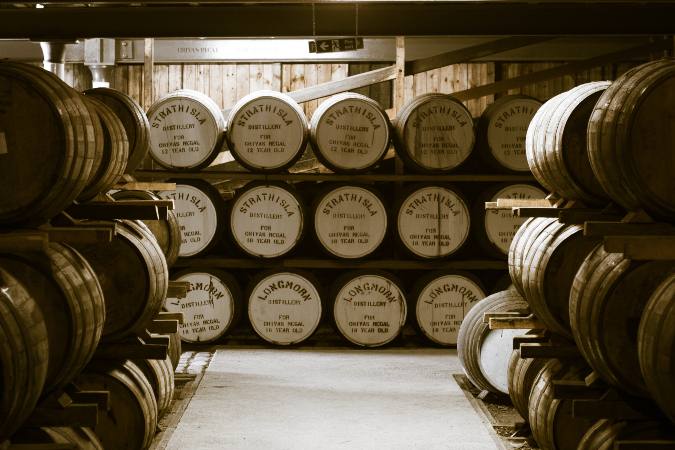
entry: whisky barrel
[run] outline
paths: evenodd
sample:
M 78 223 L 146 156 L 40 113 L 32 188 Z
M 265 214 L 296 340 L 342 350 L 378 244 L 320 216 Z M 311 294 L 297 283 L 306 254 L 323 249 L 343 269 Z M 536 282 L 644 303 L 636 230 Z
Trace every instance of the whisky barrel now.
M 407 311 L 407 304 L 401 284 L 393 275 L 387 272 L 376 270 L 360 270 L 346 273 L 336 279 L 331 288 L 332 314 L 333 321 L 339 333 L 350 343 L 363 347 L 378 347 L 391 342 L 400 334 L 406 321 Z
M 675 117 L 671 114 L 673 101 L 675 97 L 675 59 L 663 59 L 639 66 L 618 78 L 610 88 L 605 91 L 596 104 L 590 119 L 588 129 L 588 152 L 592 169 L 603 188 L 612 200 L 628 210 L 643 209 L 655 218 L 667 220 L 675 220 L 675 190 L 673 186 L 673 173 L 675 166 L 675 153 L 672 149 L 675 145 Z
M 486 296 L 482 284 L 478 278 L 469 273 L 438 271 L 423 276 L 415 283 L 410 296 L 411 301 L 415 302 L 416 323 L 422 334 L 432 342 L 445 346 L 456 346 L 459 328 L 465 316 L 475 304 Z
M 332 185 L 318 196 L 314 204 L 314 232 L 317 240 L 326 252 L 339 258 L 349 259 L 366 257 L 376 251 L 383 242 L 387 233 L 388 218 L 385 204 L 380 193 L 373 188 L 355 185 Z
M 307 120 L 301 107 L 288 95 L 273 91 L 264 90 L 251 93 L 238 101 L 232 108 L 227 119 L 227 143 L 233 157 L 243 166 L 252 171 L 261 172 L 278 172 L 291 166 L 302 155 L 308 140 L 309 133 Z
M 33 223 L 43 223 L 62 211 L 75 200 L 88 182 L 94 162 L 97 142 L 91 115 L 79 94 L 51 73 L 27 64 L 0 62 L 0 83 L 3 87 L 0 102 L 4 105 L 0 112 L 0 225 L 11 225 Z M 35 127 L 39 123 L 39 133 Z
M 194 179 L 196 180 L 176 180 L 176 191 L 164 191 L 157 193 L 161 198 L 174 200 L 174 208 L 181 233 L 181 239 L 179 249 L 179 257 L 185 257 L 198 256 L 208 252 L 221 240 L 224 230 L 224 202 L 217 189 L 208 182 Z
M 148 110 L 147 115 L 150 126 L 149 131 L 149 140 L 150 144 L 149 153 L 153 160 L 163 167 L 175 170 L 198 170 L 207 166 L 216 158 L 222 147 L 224 134 L 225 122 L 222 112 L 215 102 L 204 94 L 193 90 L 181 89 L 168 94 L 156 101 Z
M 31 428 L 23 428 L 16 433 L 11 438 L 11 444 L 31 445 L 40 444 L 66 444 L 77 450 L 104 450 L 102 445 L 95 433 L 89 428 L 72 426 L 74 427 L 53 427 Z M 35 447 L 39 449 L 45 447 Z
M 638 330 L 641 317 L 651 294 L 665 279 L 675 273 L 675 265 L 669 261 L 653 261 L 643 262 L 626 259 L 621 253 L 606 253 L 602 245 L 598 245 L 586 259 L 578 271 L 571 290 L 569 307 L 572 330 L 577 345 L 591 367 L 608 383 L 633 395 L 644 396 L 649 394 L 641 373 L 638 355 Z
M 144 359 L 139 359 L 133 361 L 143 373 L 145 377 L 151 385 L 157 405 L 158 415 L 159 420 L 167 413 L 174 396 L 174 368 L 168 355 L 164 360 Z
M 485 202 L 495 202 L 499 199 L 538 199 L 545 198 L 546 193 L 539 188 L 529 184 L 513 184 L 511 185 L 498 185 L 483 192 L 474 203 L 472 210 L 472 233 L 481 247 L 492 256 L 501 257 L 507 255 L 514 236 L 526 219 L 514 216 L 510 210 L 485 210 Z
M 672 350 L 675 346 L 675 326 L 673 322 L 675 318 L 675 275 L 670 275 L 652 294 L 644 310 L 640 323 L 638 335 L 638 350 L 640 367 L 648 390 L 652 397 L 671 420 L 675 424 L 675 388 L 672 383 L 675 378 L 675 368 L 664 355 L 672 355 Z
M 158 220 L 143 220 L 143 222 L 149 229 L 159 245 L 166 259 L 167 266 L 170 267 L 175 263 L 179 255 L 182 237 L 180 227 L 176 210 L 168 210 L 166 219 Z M 112 195 L 115 200 L 160 200 L 159 196 L 149 191 L 118 191 Z
M 183 312 L 184 321 L 179 328 L 180 339 L 188 343 L 209 343 L 217 341 L 231 331 L 238 321 L 243 309 L 241 288 L 234 276 L 221 270 L 204 268 L 202 269 L 188 269 L 180 271 L 173 276 L 173 280 L 190 283 L 186 298 L 182 299 L 167 297 L 164 307 L 171 312 Z
M 310 122 L 310 140 L 316 156 L 323 165 L 338 173 L 357 173 L 367 171 L 379 163 L 385 155 L 389 147 L 390 135 L 390 122 L 386 113 L 377 102 L 363 95 L 349 92 L 335 95 L 322 103 L 314 112 Z
M 532 234 L 529 238 L 532 242 L 522 261 L 522 283 L 526 299 L 534 315 L 542 321 L 548 330 L 572 340 L 572 333 L 570 327 L 570 304 L 569 293 L 578 270 L 588 255 L 598 243 L 598 239 L 583 237 L 583 226 L 573 225 L 568 225 L 555 221 L 549 226 L 541 230 L 539 234 Z
M 539 100 L 525 95 L 507 95 L 491 103 L 483 112 L 476 124 L 476 146 L 479 154 L 484 162 L 493 167 L 498 169 L 516 172 L 530 172 L 525 151 L 525 138 L 530 122 L 542 104 Z
M 514 407 L 527 422 L 528 418 L 528 405 L 531 391 L 535 380 L 547 360 L 540 358 L 521 358 L 519 349 L 514 349 L 509 360 L 508 369 L 508 392 Z
M 12 435 L 34 409 L 38 401 L 46 379 L 49 355 L 48 335 L 42 312 L 38 304 L 20 282 L 6 271 L 0 268 L 0 418 L 0 442 Z
M 529 126 L 526 139 L 526 152 L 531 171 L 540 183 L 551 191 L 566 199 L 580 200 L 591 205 L 603 205 L 607 203 L 607 196 L 591 168 L 586 138 L 589 117 L 597 100 L 610 83 L 606 81 L 583 84 L 552 98 L 536 113 Z
M 248 290 L 248 314 L 249 320 L 256 334 L 269 343 L 276 345 L 290 345 L 302 343 L 311 337 L 318 327 L 323 312 L 321 296 L 318 282 L 311 273 L 293 270 L 277 271 L 272 270 L 260 273 L 251 280 Z
M 483 315 L 487 312 L 502 312 L 521 311 L 527 309 L 527 304 L 521 296 L 514 290 L 506 290 L 486 297 L 474 305 L 465 316 L 460 327 L 457 342 L 457 353 L 466 375 L 471 382 L 481 390 L 485 390 L 498 394 L 508 394 L 508 364 L 512 348 L 512 337 L 523 334 L 524 330 L 490 330 L 487 324 L 483 323 Z
M 78 252 L 65 245 L 51 243 L 44 253 L 5 254 L 0 257 L 0 266 L 4 269 L 21 284 L 35 301 L 42 313 L 46 325 L 49 352 L 46 378 L 43 390 L 44 395 L 64 386 L 84 367 L 91 358 L 100 339 L 105 318 L 105 307 L 101 287 L 94 271 Z
M 661 441 L 674 440 L 675 436 L 672 425 L 664 422 L 650 421 L 622 421 L 605 419 L 601 419 L 596 422 L 586 433 L 582 438 L 577 450 L 615 450 L 617 441 L 631 441 L 637 444 L 641 441 Z M 668 447 L 664 442 L 664 447 Z
M 530 218 L 523 223 L 514 236 L 510 246 L 508 256 L 508 263 L 509 273 L 514 286 L 521 295 L 525 297 L 525 289 L 522 283 L 524 258 L 530 250 L 535 240 L 535 237 L 548 227 L 552 227 L 556 226 L 556 219 L 550 218 Z
M 401 109 L 396 118 L 394 129 L 394 137 L 395 149 L 408 168 L 420 172 L 448 172 L 460 166 L 468 157 L 473 150 L 475 139 L 473 120 L 469 111 L 460 101 L 448 95 L 435 93 L 422 95 L 415 98 Z
M 231 203 L 229 210 L 229 226 L 232 239 L 236 246 L 247 255 L 262 258 L 273 258 L 285 255 L 292 251 L 304 236 L 306 215 L 302 201 L 291 185 L 281 182 L 251 182 L 237 192 Z
M 546 361 L 534 382 L 530 396 L 528 408 L 529 412 L 529 421 L 533 436 L 541 449 L 567 450 L 577 450 L 579 443 L 586 432 L 596 420 L 585 418 L 577 418 L 572 415 L 573 399 L 554 399 L 553 394 L 553 380 L 582 380 L 591 371 L 581 363 L 568 361 L 562 362 L 556 359 L 551 359 Z
M 182 353 L 182 349 L 180 332 L 178 330 L 174 333 L 169 333 L 168 335 L 170 339 L 168 349 L 168 355 L 172 364 L 174 371 L 175 371 L 179 363 Z
M 447 257 L 461 248 L 469 236 L 470 224 L 469 210 L 461 195 L 453 189 L 440 185 L 420 186 L 408 190 L 398 208 L 397 219 L 398 238 L 404 249 L 414 256 L 427 259 Z
M 116 234 L 111 243 L 79 244 L 75 246 L 87 260 L 98 277 L 104 295 L 106 316 L 102 339 L 108 342 L 122 339 L 133 334 L 144 332 L 149 324 L 160 310 L 166 296 L 168 285 L 168 269 L 161 249 L 149 230 L 139 221 L 116 221 Z
M 87 370 L 76 379 L 77 386 L 83 390 L 104 391 L 109 391 L 109 408 L 99 412 L 98 421 L 94 431 L 105 449 L 148 449 L 156 432 L 158 417 L 157 403 L 150 383 L 141 370 L 133 362 L 128 361 L 101 362 L 88 366 Z
M 91 174 L 88 184 L 78 197 L 78 201 L 84 201 L 92 199 L 98 194 L 107 192 L 122 176 L 125 172 L 129 150 L 128 141 L 125 130 L 121 122 L 115 114 L 106 104 L 94 97 L 84 96 L 85 103 L 88 103 L 99 120 L 101 125 L 101 136 L 102 140 L 101 153 Z
M 95 88 L 84 91 L 84 94 L 88 97 L 93 97 L 99 100 L 105 104 L 111 109 L 121 122 L 127 135 L 129 150 L 125 173 L 132 173 L 144 161 L 149 149 L 149 131 L 150 127 L 147 116 L 141 107 L 132 97 L 121 91 L 109 88 Z

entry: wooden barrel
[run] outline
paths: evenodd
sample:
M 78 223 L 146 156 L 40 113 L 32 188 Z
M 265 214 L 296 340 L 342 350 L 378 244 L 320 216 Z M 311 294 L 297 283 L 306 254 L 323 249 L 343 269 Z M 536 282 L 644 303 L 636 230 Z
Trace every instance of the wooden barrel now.
M 185 257 L 198 256 L 208 252 L 219 242 L 222 237 L 224 228 L 224 203 L 217 189 L 208 182 L 194 179 L 196 180 L 176 180 L 176 191 L 164 191 L 157 193 L 161 198 L 174 200 L 174 208 L 181 233 L 181 240 L 179 250 L 179 257 Z
M 92 429 L 83 427 L 43 427 L 41 428 L 23 428 L 13 435 L 11 439 L 11 444 L 31 445 L 40 444 L 62 444 L 71 445 L 75 450 L 104 450 L 102 445 L 98 438 Z M 44 447 L 35 447 L 39 449 Z
M 675 97 L 675 59 L 663 59 L 639 66 L 618 78 L 610 88 L 605 91 L 596 104 L 588 124 L 588 152 L 592 169 L 603 188 L 614 201 L 628 210 L 643 209 L 655 218 L 670 220 L 675 219 L 675 190 L 673 186 L 673 173 L 675 166 L 675 154 L 672 150 L 675 145 L 675 117 L 671 114 L 673 101 Z
M 132 97 L 121 91 L 109 88 L 96 88 L 83 91 L 87 97 L 93 97 L 99 100 L 105 104 L 111 109 L 121 122 L 127 135 L 128 143 L 128 156 L 125 173 L 132 173 L 144 161 L 149 149 L 149 130 L 150 126 L 146 114 L 140 106 Z
M 672 354 L 672 350 L 675 346 L 675 326 L 673 322 L 675 318 L 675 275 L 671 275 L 654 291 L 642 314 L 638 334 L 638 351 L 640 367 L 648 390 L 652 397 L 671 420 L 675 424 L 675 387 L 673 383 L 675 376 L 675 368 L 664 355 Z
M 530 395 L 534 381 L 545 364 L 546 360 L 541 358 L 521 358 L 519 349 L 514 349 L 509 360 L 508 369 L 508 392 L 514 407 L 527 422 L 528 418 L 528 407 Z
M 406 320 L 407 310 L 406 300 L 400 282 L 391 274 L 383 271 L 373 270 L 363 270 L 345 273 L 337 279 L 332 286 L 330 298 L 333 302 L 332 317 L 338 332 L 348 341 L 356 345 L 364 347 L 378 347 L 391 342 L 401 333 Z
M 457 353 L 466 375 L 473 384 L 480 389 L 489 391 L 499 395 L 508 394 L 508 364 L 513 346 L 512 341 L 513 337 L 524 334 L 524 330 L 490 330 L 487 324 L 483 323 L 483 315 L 487 312 L 499 312 L 522 311 L 527 309 L 527 302 L 514 290 L 506 290 L 486 297 L 474 305 L 465 316 L 460 327 L 457 342 Z
M 523 269 L 524 259 L 535 241 L 534 237 L 540 234 L 545 228 L 555 226 L 556 219 L 550 218 L 530 218 L 523 223 L 516 233 L 509 248 L 508 259 L 509 274 L 516 290 L 523 296 L 525 296 L 525 291 L 522 280 L 523 278 Z
M 430 273 L 420 278 L 413 287 L 410 299 L 415 302 L 416 324 L 424 336 L 434 343 L 445 346 L 456 346 L 459 328 L 465 316 L 476 303 L 483 299 L 486 295 L 481 283 L 478 278 L 468 273 L 440 271 Z
M 278 172 L 291 166 L 302 155 L 308 140 L 309 133 L 307 120 L 301 107 L 288 95 L 273 91 L 264 90 L 251 93 L 241 99 L 233 106 L 227 119 L 227 143 L 233 157 L 243 166 L 252 171 L 261 172 Z
M 48 369 L 43 391 L 44 395 L 64 386 L 84 367 L 91 358 L 100 339 L 105 318 L 105 308 L 102 290 L 94 271 L 78 252 L 65 245 L 51 243 L 44 254 L 31 253 L 4 255 L 0 256 L 0 266 L 17 279 L 39 306 L 45 321 L 49 343 Z
M 646 305 L 652 292 L 668 277 L 675 273 L 675 265 L 670 261 L 655 261 L 643 262 L 626 259 L 621 253 L 606 253 L 602 245 L 598 245 L 579 269 L 569 296 L 569 306 L 572 331 L 578 347 L 589 364 L 605 381 L 633 395 L 646 396 L 648 392 L 640 368 L 638 356 L 638 327 Z
M 152 320 L 160 310 L 166 296 L 168 285 L 168 270 L 164 256 L 159 246 L 149 230 L 139 221 L 116 221 L 117 231 L 111 243 L 77 244 L 76 247 L 88 261 L 99 279 L 105 301 L 105 322 L 102 339 L 109 342 L 122 339 L 133 334 L 144 332 Z
M 366 96 L 350 92 L 334 95 L 319 105 L 313 114 L 310 124 L 310 139 L 316 156 L 325 166 L 338 173 L 354 173 L 365 172 L 377 165 L 385 155 L 389 147 L 390 135 L 390 122 L 386 113 L 377 102 Z
M 526 299 L 532 311 L 546 326 L 551 331 L 572 340 L 572 335 L 570 327 L 570 306 L 569 293 L 578 270 L 588 255 L 598 243 L 598 238 L 584 238 L 583 233 L 583 227 L 576 225 L 567 225 L 556 221 L 536 234 L 532 234 L 528 237 L 532 242 L 527 252 L 523 252 L 522 265 L 522 283 Z
M 303 237 L 305 230 L 305 214 L 303 204 L 299 196 L 289 184 L 281 182 L 251 182 L 237 192 L 231 203 L 229 210 L 229 222 L 232 239 L 236 246 L 247 255 L 262 258 L 273 258 L 285 255 L 292 251 Z
M 204 94 L 193 90 L 181 89 L 168 94 L 156 101 L 150 108 L 147 113 L 150 126 L 149 131 L 150 145 L 149 152 L 154 161 L 167 169 L 180 170 L 196 170 L 206 167 L 216 158 L 222 147 L 224 134 L 225 122 L 222 112 L 215 102 Z
M 95 166 L 91 172 L 89 181 L 85 188 L 78 197 L 78 201 L 84 201 L 92 199 L 98 194 L 107 192 L 122 176 L 125 172 L 129 151 L 129 147 L 125 129 L 117 116 L 106 104 L 94 97 L 84 96 L 85 103 L 89 104 L 101 125 L 101 135 L 102 143 L 100 156 L 97 160 Z
M 168 334 L 169 338 L 168 355 L 172 364 L 173 369 L 175 371 L 179 363 L 182 353 L 182 349 L 180 332 L 178 330 L 177 332 Z
M 8 272 L 0 268 L 0 418 L 0 442 L 12 435 L 34 409 L 42 392 L 47 374 L 49 355 L 48 336 L 43 314 L 39 306 L 22 284 Z
M 0 83 L 3 87 L 0 97 L 0 102 L 4 105 L 0 112 L 0 224 L 7 225 L 45 222 L 63 210 L 75 200 L 88 182 L 95 158 L 97 145 L 93 122 L 89 110 L 78 93 L 51 73 L 27 64 L 1 62 L 0 67 Z M 38 133 L 35 124 L 40 124 Z
M 109 409 L 99 411 L 98 422 L 94 430 L 105 449 L 147 449 L 150 445 L 155 434 L 158 420 L 157 403 L 150 383 L 141 370 L 131 361 L 99 363 L 90 366 L 77 378 L 76 383 L 81 389 L 99 391 L 105 390 L 109 392 Z
M 174 395 L 174 371 L 172 363 L 168 355 L 164 360 L 144 359 L 139 359 L 133 361 L 143 373 L 150 384 L 157 404 L 158 414 L 158 420 L 162 418 L 168 411 Z
M 318 327 L 323 312 L 321 296 L 318 287 L 318 281 L 309 273 L 301 271 L 267 271 L 259 274 L 251 280 L 248 291 L 248 316 L 251 324 L 256 334 L 269 343 L 277 345 L 290 345 L 302 343 L 311 337 Z
M 387 233 L 388 218 L 385 204 L 380 193 L 370 187 L 353 185 L 332 186 L 319 195 L 314 204 L 314 232 L 319 243 L 328 253 L 339 258 L 349 259 L 366 257 L 376 251 L 383 242 Z
M 184 316 L 184 322 L 180 325 L 179 334 L 182 340 L 189 343 L 211 343 L 217 341 L 231 331 L 237 323 L 242 312 L 242 294 L 238 283 L 234 276 L 221 270 L 204 268 L 181 270 L 173 276 L 174 280 L 190 283 L 186 298 L 182 299 L 167 297 L 164 307 L 171 312 L 181 312 Z
M 618 441 L 647 441 L 674 440 L 675 436 L 672 425 L 664 422 L 646 421 L 618 421 L 606 419 L 601 419 L 591 426 L 581 440 L 577 450 L 613 450 Z
M 448 187 L 439 185 L 431 185 L 411 188 L 404 197 L 398 209 L 397 220 L 398 237 L 404 248 L 413 255 L 422 258 L 429 259 L 446 257 L 460 249 L 469 236 L 470 224 L 469 210 L 466 203 L 456 191 Z
M 589 117 L 597 100 L 610 83 L 606 81 L 583 84 L 554 97 L 544 104 L 535 115 L 529 126 L 526 139 L 526 152 L 531 171 L 540 183 L 552 192 L 566 199 L 580 200 L 591 205 L 605 205 L 608 197 L 591 169 L 587 148 L 586 135 Z
M 514 184 L 510 185 L 498 185 L 483 192 L 474 203 L 471 216 L 473 228 L 472 232 L 480 246 L 492 256 L 503 258 L 508 252 L 514 236 L 526 219 L 514 216 L 510 210 L 485 210 L 485 202 L 495 202 L 499 199 L 540 199 L 546 197 L 546 193 L 539 188 L 529 184 Z
M 401 109 L 396 118 L 394 129 L 395 133 L 394 138 L 396 151 L 407 166 L 412 170 L 420 172 L 448 172 L 460 166 L 468 157 L 473 150 L 475 139 L 473 120 L 469 110 L 458 100 L 446 94 L 435 93 L 422 95 L 415 98 Z
M 491 166 L 499 169 L 517 172 L 530 172 L 525 151 L 525 138 L 530 122 L 542 104 L 539 100 L 525 95 L 507 95 L 493 102 L 484 110 L 476 125 L 476 146 L 482 159 Z
M 569 450 L 577 450 L 579 443 L 586 432 L 596 420 L 585 418 L 577 418 L 572 415 L 573 399 L 558 400 L 553 398 L 553 380 L 582 380 L 591 370 L 580 363 L 548 359 L 535 379 L 530 396 L 528 408 L 529 412 L 529 421 L 533 436 L 541 449 Z
M 166 259 L 167 266 L 170 267 L 175 263 L 179 255 L 182 239 L 180 226 L 176 210 L 169 210 L 167 213 L 167 219 L 159 220 L 143 220 L 143 222 L 152 233 L 160 247 Z M 160 200 L 159 196 L 149 191 L 118 191 L 113 194 L 113 198 L 117 200 Z

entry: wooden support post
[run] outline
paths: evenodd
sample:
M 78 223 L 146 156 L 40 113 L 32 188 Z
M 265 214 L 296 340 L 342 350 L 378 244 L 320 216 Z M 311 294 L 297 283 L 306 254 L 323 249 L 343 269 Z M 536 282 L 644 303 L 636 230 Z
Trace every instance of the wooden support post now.
M 154 86 L 153 82 L 154 76 L 153 74 L 154 70 L 154 38 L 144 38 L 144 54 L 143 77 L 143 85 L 142 106 L 145 111 L 151 106 L 154 101 Z

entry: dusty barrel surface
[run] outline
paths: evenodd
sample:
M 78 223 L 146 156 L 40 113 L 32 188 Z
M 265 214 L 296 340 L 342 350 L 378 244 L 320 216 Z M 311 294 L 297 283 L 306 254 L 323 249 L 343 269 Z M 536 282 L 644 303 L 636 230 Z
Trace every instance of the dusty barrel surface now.
M 168 210 L 166 219 L 158 220 L 143 220 L 143 222 L 153 234 L 166 258 L 167 266 L 172 266 L 178 258 L 182 239 L 180 227 L 176 210 Z M 149 191 L 119 191 L 113 194 L 113 198 L 117 200 L 160 200 L 159 196 Z
M 47 374 L 49 355 L 49 347 L 48 336 L 43 314 L 38 304 L 20 282 L 0 267 L 0 380 L 0 415 L 3 419 L 0 423 L 0 442 L 10 436 L 25 420 L 35 407 L 43 389 Z
M 530 395 L 534 381 L 545 364 L 546 360 L 539 358 L 521 358 L 519 350 L 514 349 L 509 360 L 508 369 L 508 392 L 514 406 L 520 415 L 526 420 L 528 419 L 528 407 Z
M 479 280 L 471 274 L 455 272 L 435 272 L 421 277 L 413 288 L 410 300 L 415 303 L 416 323 L 420 330 L 428 339 L 437 344 L 448 346 L 456 345 L 459 328 L 464 318 L 473 306 L 486 296 Z
M 127 135 L 129 149 L 126 167 L 126 173 L 131 173 L 144 161 L 149 149 L 149 130 L 150 126 L 146 114 L 137 102 L 127 94 L 121 91 L 109 88 L 95 88 L 84 91 L 84 94 L 88 97 L 93 97 L 101 101 L 111 109 L 121 122 Z
M 509 248 L 508 259 L 509 274 L 516 290 L 523 296 L 525 295 L 525 289 L 523 285 L 523 269 L 524 259 L 535 241 L 534 237 L 540 234 L 545 228 L 555 226 L 556 219 L 550 218 L 529 218 L 523 223 L 514 236 Z
M 260 274 L 252 279 L 248 291 L 248 316 L 251 324 L 256 334 L 269 343 L 280 345 L 289 345 L 301 343 L 311 337 L 318 327 L 323 313 L 323 308 L 317 281 L 310 273 L 301 271 L 268 271 Z
M 529 124 L 537 111 L 541 107 L 542 102 L 534 98 L 523 95 L 507 95 L 490 104 L 484 111 L 477 122 L 476 136 L 477 140 L 476 145 L 481 157 L 491 166 L 517 172 L 530 172 L 525 150 L 525 138 Z
M 181 234 L 180 246 L 178 256 L 183 257 L 189 257 L 201 255 L 212 249 L 222 238 L 224 227 L 224 203 L 217 189 L 210 184 L 202 180 L 176 180 L 176 191 L 163 191 L 157 194 L 162 198 L 174 200 L 174 208 Z
M 586 259 L 576 275 L 570 294 L 569 310 L 574 339 L 587 362 L 608 383 L 633 395 L 644 396 L 649 394 L 641 373 L 638 354 L 638 330 L 641 317 L 651 294 L 665 279 L 675 273 L 675 265 L 669 261 L 650 261 L 646 262 L 634 261 L 624 258 L 622 253 L 606 253 L 599 244 Z
M 314 231 L 318 241 L 325 250 L 336 257 L 348 259 L 366 257 L 378 249 L 384 240 L 387 233 L 388 220 L 386 208 L 380 193 L 369 187 L 353 185 L 340 185 L 330 187 L 319 196 L 314 203 Z
M 388 150 L 390 138 L 390 122 L 386 113 L 377 102 L 363 95 L 354 93 L 343 93 L 331 97 L 319 105 L 312 117 L 310 124 L 310 138 L 317 157 L 325 166 L 336 172 L 354 173 L 366 171 L 378 164 Z
M 675 190 L 673 186 L 673 173 L 675 169 L 675 118 L 672 114 L 672 106 L 675 99 L 675 59 L 663 59 L 639 66 L 627 72 L 616 80 L 599 98 L 591 115 L 588 127 L 588 153 L 592 169 L 600 184 L 612 200 L 628 210 L 643 209 L 657 219 L 671 220 L 675 218 Z
M 675 289 L 675 275 L 671 275 L 655 290 L 645 308 L 640 323 L 638 335 L 638 347 L 640 368 L 648 390 L 656 402 L 671 420 L 675 423 L 675 387 L 672 382 L 675 377 L 675 369 L 663 355 L 672 355 L 675 348 Z
M 158 244 L 148 229 L 139 221 L 125 221 L 116 222 L 117 232 L 111 243 L 89 244 L 79 244 L 75 247 L 82 253 L 99 278 L 105 302 L 105 322 L 102 339 L 106 341 L 118 340 L 136 333 L 143 332 L 162 307 L 168 288 L 168 270 L 164 256 Z
M 167 297 L 164 307 L 171 312 L 181 312 L 184 316 L 184 321 L 179 327 L 179 333 L 182 340 L 189 343 L 208 343 L 216 341 L 227 334 L 236 324 L 242 312 L 242 293 L 237 280 L 229 273 L 216 269 L 202 268 L 204 269 L 188 269 L 180 271 L 173 276 L 173 280 L 190 283 L 186 298 L 182 299 Z
M 51 73 L 30 65 L 2 61 L 0 65 L 0 102 L 4 105 L 0 114 L 0 200 L 0 224 L 7 225 L 45 222 L 66 208 L 78 197 L 89 181 L 100 144 L 97 140 L 91 111 L 78 93 Z M 39 132 L 35 131 L 39 123 Z
M 150 384 L 157 404 L 158 414 L 158 419 L 162 418 L 168 410 L 174 395 L 174 368 L 168 355 L 165 359 L 161 360 L 146 359 L 134 360 L 134 362 L 143 373 Z
M 86 371 L 79 376 L 76 381 L 80 388 L 88 390 L 102 390 L 109 391 L 109 409 L 99 413 L 98 422 L 94 430 L 105 449 L 145 449 L 149 447 L 156 432 L 158 417 L 158 411 L 157 404 L 151 384 L 138 366 L 128 360 L 120 362 L 100 363 L 89 366 Z
M 11 441 L 12 444 L 70 444 L 74 448 L 78 450 L 104 450 L 102 445 L 98 438 L 92 429 L 84 427 L 42 427 L 40 428 L 24 428 L 12 436 Z
M 224 135 L 225 121 L 221 111 L 214 101 L 204 94 L 196 91 L 184 89 L 169 93 L 155 102 L 148 111 L 150 146 L 149 152 L 154 161 L 165 168 L 179 170 L 196 170 L 206 167 L 216 158 L 222 147 Z
M 546 360 L 546 362 L 536 378 L 531 391 L 529 402 L 529 421 L 533 436 L 541 449 L 577 450 L 579 443 L 588 429 L 594 424 L 595 420 L 586 418 L 575 418 L 572 414 L 573 400 L 569 399 L 558 400 L 553 398 L 553 380 L 582 380 L 591 371 L 580 362 L 562 362 L 556 359 Z
M 45 395 L 66 385 L 78 374 L 91 358 L 101 337 L 105 316 L 105 310 L 103 293 L 95 272 L 79 253 L 69 246 L 51 243 L 44 254 L 8 254 L 0 256 L 0 265 L 23 286 L 36 303 L 41 311 L 46 327 L 49 348 L 46 378 L 43 391 Z
M 483 313 L 488 312 L 498 312 L 521 311 L 527 309 L 527 304 L 515 290 L 506 290 L 486 297 L 473 306 L 466 315 L 460 327 L 457 342 L 457 353 L 466 375 L 473 384 L 480 389 L 485 390 L 498 394 L 508 394 L 508 368 L 509 358 L 511 354 L 513 337 L 524 334 L 524 330 L 490 330 L 487 324 L 483 323 Z
M 457 251 L 465 242 L 469 235 L 470 227 L 470 217 L 468 207 L 458 192 L 448 187 L 439 185 L 429 185 L 431 186 L 413 187 L 404 197 L 398 208 L 397 221 L 398 238 L 406 250 L 417 257 L 426 258 L 440 258 L 448 256 Z
M 273 258 L 282 256 L 292 251 L 301 240 L 306 229 L 305 224 L 306 216 L 304 204 L 292 186 L 286 183 L 264 182 L 252 182 L 237 192 L 230 204 L 228 217 L 232 239 L 239 249 L 250 256 L 265 258 Z
M 675 434 L 670 424 L 657 422 L 631 421 L 618 421 L 606 419 L 602 419 L 597 421 L 586 433 L 581 440 L 577 450 L 609 450 L 614 449 L 616 441 L 648 441 L 671 440 L 675 438 Z
M 302 154 L 308 141 L 309 131 L 307 120 L 301 107 L 288 95 L 277 92 L 264 90 L 254 92 L 240 99 L 232 108 L 227 119 L 227 142 L 232 155 L 238 162 L 251 171 L 266 172 L 276 172 L 290 167 Z
M 536 186 L 525 184 L 514 184 L 510 185 L 504 185 L 489 189 L 482 193 L 474 204 L 472 210 L 472 219 L 473 233 L 480 245 L 492 255 L 502 257 L 508 254 L 509 248 L 515 235 L 527 218 L 515 217 L 510 210 L 485 210 L 485 202 L 495 202 L 499 199 L 540 199 L 546 197 L 546 193 Z
M 461 102 L 448 95 L 442 94 L 425 94 L 414 99 L 403 107 L 397 115 L 394 128 L 395 134 L 395 145 L 397 152 L 409 168 L 422 172 L 448 172 L 460 166 L 468 157 L 473 150 L 475 139 L 473 120 L 469 111 Z
M 603 205 L 607 203 L 608 196 L 591 169 L 586 137 L 589 124 L 589 118 L 597 101 L 610 82 L 604 81 L 583 84 L 552 98 L 542 106 L 531 121 L 526 138 L 526 151 L 528 163 L 533 174 L 540 183 L 551 191 L 566 199 L 580 200 L 591 205 Z
M 407 308 L 406 301 L 400 283 L 393 275 L 383 271 L 363 271 L 349 272 L 338 278 L 332 286 L 330 298 L 333 303 L 333 320 L 339 333 L 347 340 L 356 345 L 364 347 L 376 347 L 384 345 L 394 340 L 401 332 L 406 320 Z

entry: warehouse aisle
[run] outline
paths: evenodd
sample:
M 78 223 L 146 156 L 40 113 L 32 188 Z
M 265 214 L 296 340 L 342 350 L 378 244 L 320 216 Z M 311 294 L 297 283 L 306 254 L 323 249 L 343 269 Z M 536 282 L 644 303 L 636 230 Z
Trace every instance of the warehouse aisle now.
M 194 396 L 167 446 L 168 450 L 251 449 L 261 450 L 302 449 L 406 449 L 491 450 L 499 447 L 450 374 L 462 372 L 455 352 L 441 349 L 395 349 L 371 351 L 317 348 L 294 350 L 228 348 L 218 350 Z

